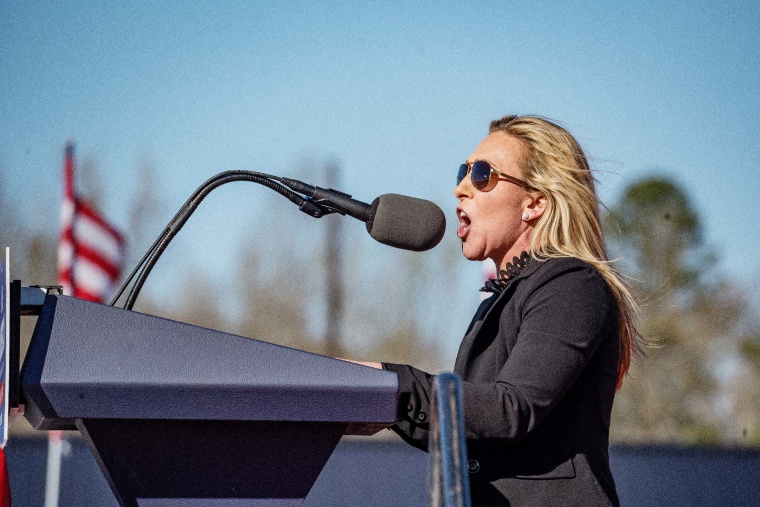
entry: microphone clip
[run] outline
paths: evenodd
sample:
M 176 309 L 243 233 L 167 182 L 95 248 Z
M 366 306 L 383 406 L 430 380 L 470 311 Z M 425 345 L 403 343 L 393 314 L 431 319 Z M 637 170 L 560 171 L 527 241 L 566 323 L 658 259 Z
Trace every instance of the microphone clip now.
M 321 204 L 309 197 L 304 197 L 302 202 L 299 207 L 299 210 L 314 218 L 320 218 L 328 214 L 336 212 L 337 211 Z
M 298 207 L 301 211 L 315 218 L 320 218 L 325 215 L 335 213 L 342 215 L 350 215 L 356 217 L 360 217 L 367 213 L 365 209 L 368 205 L 354 200 L 351 195 L 334 189 L 325 189 L 304 183 L 300 181 L 288 178 L 275 178 L 281 183 L 298 193 L 304 194 L 303 201 Z

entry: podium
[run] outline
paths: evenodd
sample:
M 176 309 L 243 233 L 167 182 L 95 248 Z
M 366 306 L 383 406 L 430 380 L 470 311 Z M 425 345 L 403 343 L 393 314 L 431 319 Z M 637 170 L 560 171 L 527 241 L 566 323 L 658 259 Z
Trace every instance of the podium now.
M 79 429 L 122 507 L 299 507 L 343 434 L 371 434 L 395 422 L 398 384 L 396 374 L 298 350 L 144 314 L 64 296 L 46 296 L 20 377 L 27 418 L 36 429 Z

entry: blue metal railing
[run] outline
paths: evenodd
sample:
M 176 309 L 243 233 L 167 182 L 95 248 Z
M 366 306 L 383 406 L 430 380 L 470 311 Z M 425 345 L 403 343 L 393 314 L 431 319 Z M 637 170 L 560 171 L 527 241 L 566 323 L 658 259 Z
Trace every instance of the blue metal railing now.
M 429 441 L 430 462 L 429 477 L 430 507 L 471 507 L 467 454 L 464 425 L 464 412 L 460 377 L 454 373 L 445 372 L 436 376 L 433 387 Z

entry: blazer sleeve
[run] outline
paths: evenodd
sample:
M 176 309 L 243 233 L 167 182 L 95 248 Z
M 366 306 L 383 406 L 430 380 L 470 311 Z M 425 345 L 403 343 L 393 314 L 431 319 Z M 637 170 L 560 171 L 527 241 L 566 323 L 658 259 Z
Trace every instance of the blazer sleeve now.
M 399 389 L 398 409 L 395 423 L 391 428 L 405 441 L 416 448 L 427 451 L 428 445 L 428 423 L 430 412 L 430 403 L 434 376 L 408 365 L 389 363 L 382 363 L 384 369 L 398 373 Z

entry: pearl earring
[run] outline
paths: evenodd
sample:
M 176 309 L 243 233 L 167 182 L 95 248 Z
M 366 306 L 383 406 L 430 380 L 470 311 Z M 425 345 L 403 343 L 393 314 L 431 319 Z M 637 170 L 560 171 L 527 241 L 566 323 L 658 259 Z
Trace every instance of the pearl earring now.
M 526 220 L 530 218 L 530 217 L 529 213 L 524 213 L 523 215 L 523 219 Z

